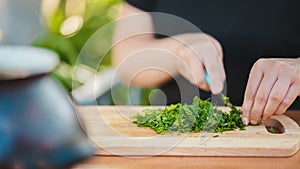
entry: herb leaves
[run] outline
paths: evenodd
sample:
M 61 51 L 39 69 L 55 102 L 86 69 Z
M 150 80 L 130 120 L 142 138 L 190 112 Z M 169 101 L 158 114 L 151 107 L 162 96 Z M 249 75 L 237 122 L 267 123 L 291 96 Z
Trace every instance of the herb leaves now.
M 222 96 L 226 106 L 230 107 L 230 112 L 224 112 L 220 110 L 209 101 L 211 100 L 203 100 L 198 97 L 195 97 L 192 104 L 185 104 L 183 105 L 179 103 L 168 106 L 164 108 L 154 109 L 146 109 L 142 111 L 146 114 L 144 115 L 136 114 L 133 118 L 133 122 L 137 124 L 138 127 L 149 127 L 156 131 L 159 135 L 160 134 L 167 131 L 176 131 L 184 133 L 187 132 L 198 132 L 202 131 L 211 132 L 220 132 L 234 130 L 238 128 L 243 131 L 245 127 L 241 119 L 242 111 L 236 107 L 231 104 L 228 97 Z

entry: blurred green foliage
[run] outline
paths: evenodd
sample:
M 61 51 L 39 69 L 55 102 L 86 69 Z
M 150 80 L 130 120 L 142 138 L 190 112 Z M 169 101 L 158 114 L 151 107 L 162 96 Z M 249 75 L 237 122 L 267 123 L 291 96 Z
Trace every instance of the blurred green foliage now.
M 37 46 L 46 48 L 51 49 L 55 51 L 60 55 L 61 63 L 53 74 L 55 78 L 56 78 L 65 86 L 68 91 L 72 90 L 72 78 L 75 64 L 82 48 L 89 38 L 98 30 L 102 27 L 114 20 L 118 12 L 118 8 L 122 2 L 122 0 L 80 0 L 78 5 L 82 5 L 82 1 L 84 4 L 84 12 L 80 15 L 83 19 L 83 24 L 81 28 L 77 31 L 70 35 L 63 35 L 61 32 L 61 28 L 65 20 L 68 19 L 66 7 L 68 0 L 60 0 L 58 6 L 52 11 L 50 16 L 44 16 L 45 29 L 37 37 L 32 43 L 33 46 Z M 105 36 L 100 38 L 99 43 L 105 43 L 103 48 L 107 48 L 111 44 L 112 31 Z M 104 58 L 101 64 L 98 68 L 100 69 L 107 66 L 111 66 L 110 56 L 110 52 Z M 75 82 L 73 88 L 77 86 L 81 85 L 80 82 Z M 90 53 L 91 57 L 98 57 L 98 54 Z M 88 58 L 86 62 L 90 61 L 91 63 L 95 61 L 92 59 L 88 60 Z M 73 4 L 75 9 L 77 4 Z
M 53 77 L 56 79 L 69 91 L 76 88 L 84 83 L 73 78 L 75 69 L 75 66 L 82 65 L 95 73 L 107 68 L 111 66 L 111 54 L 109 50 L 111 48 L 113 29 L 112 21 L 114 20 L 123 1 L 124 0 L 58 0 L 59 4 L 54 9 L 50 9 L 50 14 L 43 15 L 43 19 L 45 28 L 31 44 L 35 46 L 51 49 L 57 52 L 61 60 L 60 64 L 57 69 L 53 72 Z M 67 20 L 71 17 L 79 15 L 83 20 L 83 23 L 81 27 L 73 33 L 67 35 L 62 33 L 62 28 Z M 121 85 L 117 85 L 114 90 L 116 93 L 119 100 L 122 100 L 123 104 L 130 104 L 129 97 L 131 89 Z M 152 89 L 140 89 L 140 104 L 145 105 L 149 105 L 149 101 L 148 96 Z M 95 33 L 108 25 L 110 25 L 104 33 Z M 70 14 L 70 1 L 72 4 L 71 9 L 74 12 Z M 97 41 L 90 43 L 93 38 Z M 48 0 L 48 1 L 52 3 L 56 1 Z M 111 98 L 110 99 L 111 104 L 114 104 Z M 85 56 L 81 58 L 82 52 Z M 80 11 L 76 13 L 76 9 Z M 112 97 L 111 94 L 107 97 Z M 99 65 L 99 60 L 101 61 Z

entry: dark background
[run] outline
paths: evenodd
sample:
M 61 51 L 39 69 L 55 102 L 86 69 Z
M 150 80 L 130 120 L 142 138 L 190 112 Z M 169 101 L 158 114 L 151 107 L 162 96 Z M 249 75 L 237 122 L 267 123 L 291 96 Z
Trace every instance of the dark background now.
M 126 0 L 130 4 L 148 12 L 161 12 L 175 15 L 184 18 L 197 26 L 200 30 L 213 36 L 222 44 L 224 55 L 224 61 L 226 74 L 227 94 L 235 105 L 241 105 L 242 103 L 249 73 L 253 64 L 260 58 L 274 58 L 278 57 L 283 58 L 292 58 L 300 56 L 300 24 L 299 20 L 300 16 L 300 1 L 294 0 L 253 0 L 249 1 L 231 0 L 227 1 L 221 0 L 190 0 L 186 1 L 178 0 Z M 180 93 L 177 84 L 173 81 L 160 86 L 167 96 L 168 104 L 180 102 Z M 188 32 L 193 32 L 193 30 L 188 31 L 175 25 L 173 26 L 167 25 L 170 23 L 159 19 L 160 18 L 153 17 L 156 31 L 160 32 L 167 27 L 172 29 L 168 30 L 174 34 L 178 34 Z M 290 108 L 300 109 L 300 102 L 299 97 Z M 201 92 L 201 98 L 210 97 L 210 93 Z M 190 98 L 186 98 L 183 102 L 192 100 L 193 94 Z M 192 85 L 186 82 L 187 88 L 192 88 Z

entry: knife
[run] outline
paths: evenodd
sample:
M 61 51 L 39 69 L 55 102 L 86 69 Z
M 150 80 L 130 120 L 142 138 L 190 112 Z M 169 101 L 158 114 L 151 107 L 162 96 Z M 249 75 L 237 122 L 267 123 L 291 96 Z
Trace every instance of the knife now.
M 211 84 L 209 76 L 206 70 L 205 71 L 205 80 L 209 88 L 211 87 Z

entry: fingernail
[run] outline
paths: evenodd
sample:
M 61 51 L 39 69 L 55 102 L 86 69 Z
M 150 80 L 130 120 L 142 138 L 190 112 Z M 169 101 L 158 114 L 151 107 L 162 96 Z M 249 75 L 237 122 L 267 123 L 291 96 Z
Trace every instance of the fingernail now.
M 249 119 L 247 118 L 242 118 L 243 123 L 246 125 L 250 124 L 249 123 Z
M 212 87 L 212 90 L 213 94 L 217 94 L 221 93 L 223 88 L 222 87 L 221 85 L 215 85 L 213 89 Z
M 256 123 L 257 125 L 257 121 L 255 120 L 251 120 L 250 123 L 255 125 Z

